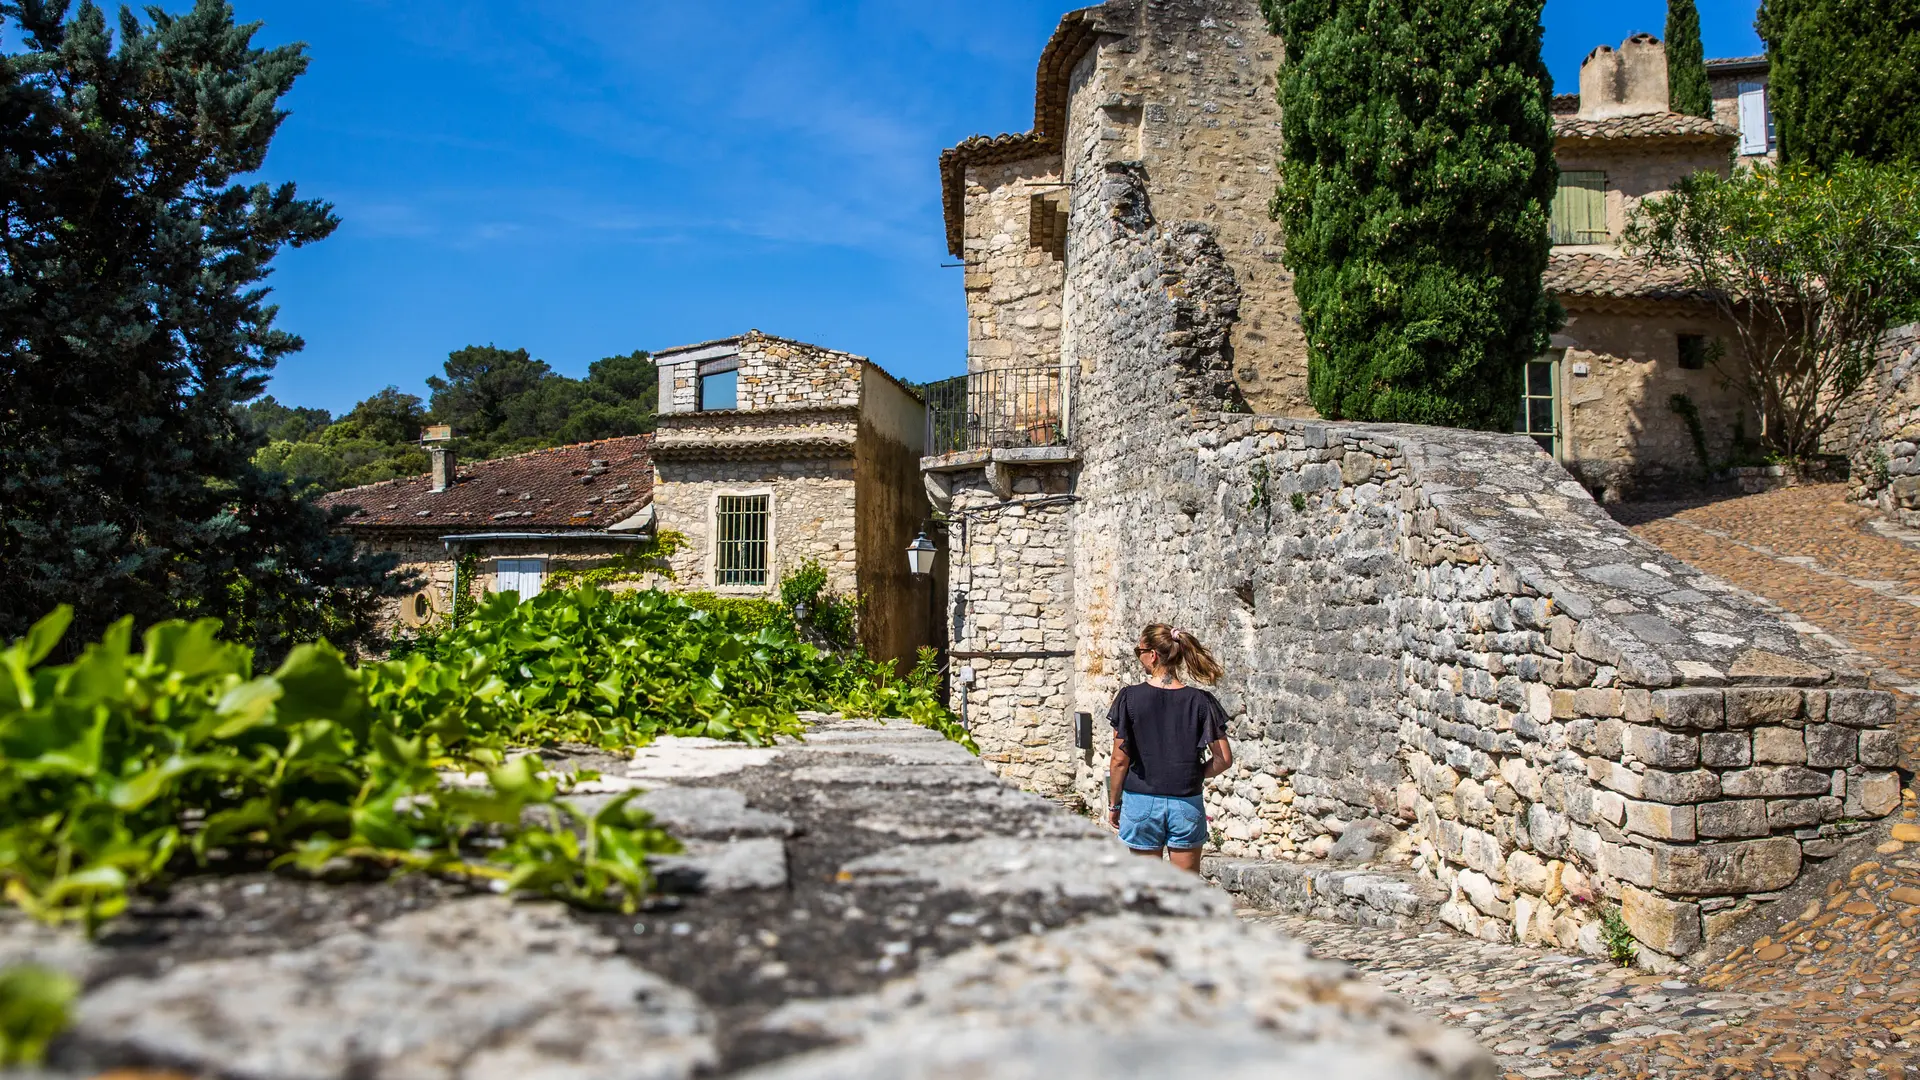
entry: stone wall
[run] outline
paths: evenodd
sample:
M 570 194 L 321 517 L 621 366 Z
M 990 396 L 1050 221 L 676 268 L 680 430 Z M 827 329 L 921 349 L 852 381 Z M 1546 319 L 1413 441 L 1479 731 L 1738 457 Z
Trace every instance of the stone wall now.
M 856 407 L 860 404 L 862 368 L 868 363 L 859 356 L 776 337 L 754 330 L 737 339 L 738 373 L 737 410 Z M 691 413 L 697 411 L 698 383 L 696 362 L 688 361 L 669 365 L 673 370 L 662 386 L 670 383 L 670 403 L 661 413 Z
M 730 586 L 717 588 L 724 593 L 776 596 L 781 575 L 814 558 L 828 570 L 830 590 L 850 593 L 857 590 L 855 469 L 850 444 L 845 458 L 789 458 L 774 460 L 658 460 L 654 499 L 658 529 L 683 533 L 690 543 L 671 559 L 678 589 L 716 590 L 713 569 L 713 506 L 719 494 L 771 494 L 772 541 L 767 585 L 760 587 Z
M 1210 784 L 1209 805 L 1226 854 L 1312 860 L 1364 821 L 1447 892 L 1442 917 L 1470 933 L 1596 949 L 1600 909 L 1616 902 L 1652 957 L 1685 955 L 1711 930 L 1797 877 L 1806 841 L 1840 818 L 1884 815 L 1898 796 L 1887 722 L 1892 702 L 1732 589 L 1641 542 L 1602 513 L 1579 483 L 1522 437 L 1384 425 L 1338 425 L 1236 414 L 1229 331 L 1240 310 L 1236 280 L 1209 226 L 1159 220 L 1138 165 L 1090 161 L 1075 183 L 1064 349 L 1079 403 L 1069 565 L 1047 575 L 1045 589 L 1071 582 L 1073 629 L 1055 631 L 1044 603 L 1029 616 L 1076 649 L 1071 672 L 1036 671 L 1026 696 L 1043 703 L 1064 687 L 1073 702 L 1022 727 L 1018 765 L 1071 745 L 1070 712 L 1102 714 L 1118 687 L 1139 677 L 1129 649 L 1142 624 L 1163 620 L 1190 628 L 1225 660 L 1230 674 L 1215 690 L 1231 716 L 1237 766 Z M 1018 523 L 956 473 L 953 494 L 976 538 Z M 1057 529 L 989 560 L 1004 579 L 1041 574 Z M 1102 729 L 1076 783 L 1082 799 L 1098 800 L 1108 739 Z M 975 640 L 1005 648 L 1028 635 L 978 625 Z
M 1058 171 L 1058 154 L 1029 160 L 977 166 L 966 170 L 964 278 L 968 315 L 968 370 L 1058 364 L 1059 357 L 1060 306 L 1065 264 L 1035 230 L 1033 215 L 1038 208 L 1046 219 L 1061 198 Z
M 586 570 L 610 564 L 631 547 L 627 542 L 610 540 L 603 543 L 588 541 L 503 540 L 464 544 L 450 551 L 439 530 L 421 533 L 396 532 L 389 535 L 364 535 L 356 539 L 361 552 L 392 554 L 398 559 L 397 573 L 418 575 L 418 588 L 428 593 L 436 616 L 443 620 L 453 612 L 457 553 L 469 550 L 478 557 L 475 580 L 461 582 L 470 592 L 485 593 L 496 591 L 496 564 L 499 559 L 537 558 L 546 561 L 548 576 L 562 570 Z M 384 601 L 377 616 L 376 633 L 387 639 L 414 632 L 400 617 L 399 605 L 411 600 L 412 594 Z
M 1857 435 L 1849 445 L 1852 497 L 1875 504 L 1883 511 L 1909 525 L 1920 526 L 1920 437 L 1920 324 L 1910 324 L 1889 332 L 1880 347 L 1874 377 L 1849 403 L 1858 406 Z
M 1563 463 L 1582 484 L 1608 501 L 1698 483 L 1705 472 L 1686 420 L 1670 406 L 1675 394 L 1685 394 L 1698 411 L 1709 459 L 1716 469 L 1729 460 L 1738 430 L 1754 440 L 1760 429 L 1741 391 L 1713 364 L 1695 371 L 1679 367 L 1678 334 L 1699 334 L 1730 349 L 1739 348 L 1736 334 L 1709 308 L 1665 302 L 1564 299 L 1569 319 L 1555 341 L 1567 343 L 1559 365 L 1562 399 Z
M 1056 796 L 1072 791 L 1076 753 L 1066 727 L 1073 656 L 1071 549 L 1074 465 L 1069 455 L 1053 448 L 966 452 L 928 461 L 929 491 L 948 524 L 951 707 L 961 714 L 986 760 L 1001 775 L 1029 790 Z

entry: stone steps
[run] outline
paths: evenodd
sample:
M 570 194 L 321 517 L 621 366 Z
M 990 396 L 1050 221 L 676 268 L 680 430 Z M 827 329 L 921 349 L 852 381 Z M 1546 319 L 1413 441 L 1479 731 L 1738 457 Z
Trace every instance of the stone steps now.
M 1204 875 L 1247 905 L 1264 909 L 1383 929 L 1418 930 L 1434 925 L 1446 894 L 1438 885 L 1406 869 L 1344 869 L 1320 863 L 1214 857 L 1204 860 Z

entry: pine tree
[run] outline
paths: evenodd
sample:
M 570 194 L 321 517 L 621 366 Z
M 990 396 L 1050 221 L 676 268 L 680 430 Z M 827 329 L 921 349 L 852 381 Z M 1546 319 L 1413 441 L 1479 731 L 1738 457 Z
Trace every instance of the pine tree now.
M 1669 0 L 1666 24 L 1666 51 L 1669 81 L 1669 108 L 1676 113 L 1709 118 L 1712 114 L 1712 94 L 1705 63 L 1699 16 L 1695 0 Z
M 1281 80 L 1284 162 L 1273 210 L 1286 226 L 1286 263 L 1294 273 L 1309 349 L 1309 393 L 1318 412 L 1328 417 L 1511 430 L 1525 361 L 1543 351 L 1561 315 L 1541 286 L 1549 250 L 1547 220 L 1556 181 L 1549 110 L 1551 83 L 1540 53 L 1542 0 L 1262 0 L 1269 22 L 1286 44 Z
M 1849 154 L 1867 161 L 1920 163 L 1920 5 L 1911 0 L 1763 0 L 1755 25 L 1768 46 L 1770 62 L 1769 90 L 1782 157 L 1827 169 Z
M 220 0 L 200 0 L 185 14 L 123 12 L 115 25 L 91 1 L 19 0 L 0 4 L 0 32 L 21 50 L 0 56 L 0 582 L 0 638 L 15 636 L 60 602 L 76 606 L 79 624 L 67 640 L 87 641 L 122 614 L 143 624 L 181 614 L 222 618 L 229 634 L 272 651 L 325 632 L 349 638 L 368 626 L 373 596 L 392 588 L 386 564 L 356 559 L 349 541 L 329 536 L 326 516 L 249 460 L 265 439 L 235 416 L 235 405 L 259 396 L 272 365 L 302 342 L 277 328 L 262 283 L 278 249 L 323 239 L 337 224 L 326 203 L 297 199 L 293 185 L 243 184 L 238 179 L 259 169 L 283 114 L 277 104 L 307 64 L 300 45 L 261 50 Z

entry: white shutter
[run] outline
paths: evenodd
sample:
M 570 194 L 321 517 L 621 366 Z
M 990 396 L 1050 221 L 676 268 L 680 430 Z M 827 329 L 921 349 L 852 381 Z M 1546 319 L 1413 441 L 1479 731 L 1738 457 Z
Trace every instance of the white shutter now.
M 511 559 L 496 559 L 494 582 L 494 592 L 501 593 L 519 590 L 519 560 Z
M 1739 152 L 1743 155 L 1759 155 L 1767 153 L 1769 145 L 1768 118 L 1765 87 L 1761 85 L 1744 83 L 1739 86 L 1738 113 L 1741 140 Z
M 539 595 L 543 588 L 545 573 L 545 561 L 540 559 L 522 559 L 520 563 L 519 588 L 520 598 L 524 601 Z

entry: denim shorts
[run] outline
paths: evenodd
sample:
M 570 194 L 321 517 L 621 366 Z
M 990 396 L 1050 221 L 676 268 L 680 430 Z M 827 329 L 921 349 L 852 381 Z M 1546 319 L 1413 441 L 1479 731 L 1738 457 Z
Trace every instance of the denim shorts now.
M 1209 838 L 1206 810 L 1202 796 L 1177 797 L 1123 792 L 1119 825 L 1119 837 L 1131 849 L 1143 851 L 1157 851 L 1161 849 L 1192 850 L 1204 847 Z

